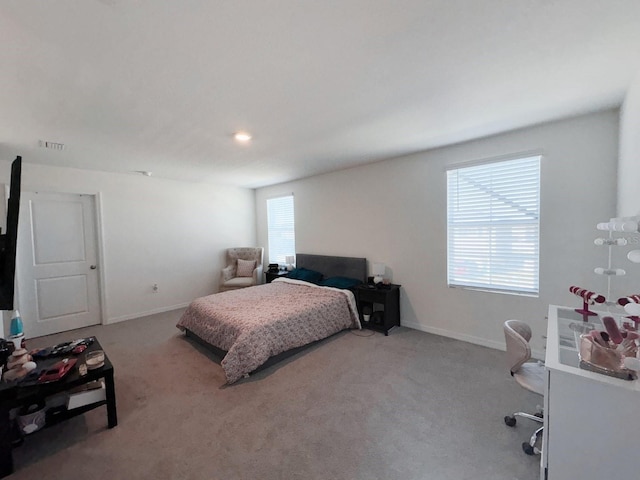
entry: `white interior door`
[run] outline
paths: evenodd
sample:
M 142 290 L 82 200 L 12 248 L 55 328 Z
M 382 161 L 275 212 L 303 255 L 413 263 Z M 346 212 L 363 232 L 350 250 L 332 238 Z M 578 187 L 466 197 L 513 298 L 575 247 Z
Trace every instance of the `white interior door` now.
M 95 200 L 92 195 L 22 192 L 18 233 L 17 260 L 17 275 L 18 301 L 14 307 L 19 309 L 24 323 L 25 336 L 36 337 L 101 323 L 99 296 L 95 210 L 94 205 Z

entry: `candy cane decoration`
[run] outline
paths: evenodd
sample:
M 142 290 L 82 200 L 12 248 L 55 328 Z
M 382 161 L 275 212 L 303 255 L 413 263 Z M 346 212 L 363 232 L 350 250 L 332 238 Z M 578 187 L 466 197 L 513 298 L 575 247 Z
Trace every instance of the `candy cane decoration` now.
M 640 303 L 640 294 L 636 295 L 631 295 L 626 297 L 622 297 L 617 300 L 618 304 L 624 307 L 626 305 L 630 303 Z
M 570 286 L 569 291 L 573 294 L 583 299 L 583 309 L 575 309 L 576 312 L 582 314 L 586 317 L 586 316 L 596 315 L 596 313 L 589 310 L 587 305 L 592 305 L 596 303 L 601 304 L 605 302 L 606 298 L 602 295 L 596 293 L 576 286 Z
M 571 286 L 569 290 L 572 293 L 580 297 L 586 302 L 590 304 L 599 303 L 599 304 L 604 303 L 606 299 L 603 295 L 600 295 L 595 292 L 591 291 L 575 286 Z

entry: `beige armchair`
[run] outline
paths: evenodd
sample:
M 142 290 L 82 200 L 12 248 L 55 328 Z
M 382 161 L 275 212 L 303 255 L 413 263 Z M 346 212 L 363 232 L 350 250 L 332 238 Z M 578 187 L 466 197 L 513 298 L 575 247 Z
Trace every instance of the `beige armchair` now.
M 220 292 L 257 285 L 262 283 L 263 273 L 263 255 L 264 249 L 261 247 L 243 247 L 241 248 L 231 248 L 227 250 L 227 266 L 221 271 Z

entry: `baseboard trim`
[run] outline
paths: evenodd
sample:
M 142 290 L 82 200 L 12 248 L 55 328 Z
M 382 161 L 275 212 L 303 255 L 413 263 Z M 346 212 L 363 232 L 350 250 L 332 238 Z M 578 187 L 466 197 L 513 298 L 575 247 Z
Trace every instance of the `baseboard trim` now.
M 416 323 L 402 321 L 402 326 L 433 334 L 466 342 L 502 351 L 506 351 L 506 345 L 505 343 L 465 334 L 460 333 L 444 329 L 427 326 Z M 532 352 L 532 357 L 538 359 L 545 359 L 545 353 L 536 350 Z
M 168 306 L 146 311 L 115 317 L 109 318 L 105 324 L 111 324 L 151 315 L 155 314 L 162 313 L 187 307 L 190 302 L 189 302 Z

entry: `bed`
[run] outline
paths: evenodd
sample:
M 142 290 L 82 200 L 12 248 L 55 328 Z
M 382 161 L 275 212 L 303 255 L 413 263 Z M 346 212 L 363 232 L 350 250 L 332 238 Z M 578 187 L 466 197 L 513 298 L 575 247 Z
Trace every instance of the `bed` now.
M 176 326 L 187 335 L 202 343 L 222 358 L 221 362 L 228 384 L 234 383 L 248 374 L 298 352 L 302 348 L 346 329 L 360 327 L 354 294 L 347 288 L 336 288 L 332 286 L 322 286 L 298 279 L 278 278 L 271 283 L 207 296 L 196 299 L 189 305 Z M 322 273 L 325 284 L 346 286 L 340 281 L 335 282 L 331 280 L 351 279 L 362 282 L 366 280 L 366 258 L 297 254 L 296 265 L 299 272 L 308 271 Z

